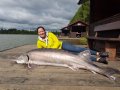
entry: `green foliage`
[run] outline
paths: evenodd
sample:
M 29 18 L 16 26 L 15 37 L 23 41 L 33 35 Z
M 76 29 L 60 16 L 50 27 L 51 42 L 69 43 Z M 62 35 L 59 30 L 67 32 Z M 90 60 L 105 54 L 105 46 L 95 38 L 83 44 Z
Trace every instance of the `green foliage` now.
M 37 32 L 35 31 L 22 30 L 18 30 L 14 28 L 6 29 L 1 28 L 0 33 L 1 34 L 37 34 Z
M 83 45 L 87 45 L 87 38 L 85 37 L 80 37 L 80 44 Z
M 0 34 L 37 34 L 37 33 L 36 29 L 35 31 L 23 30 L 18 30 L 15 28 L 5 29 L 1 28 L 0 30 Z M 58 37 L 60 34 L 60 32 L 54 31 L 53 33 L 57 35 Z
M 84 0 L 84 2 L 79 8 L 74 17 L 71 19 L 70 24 L 74 23 L 75 22 L 80 20 L 81 21 L 88 23 L 89 21 L 89 15 L 90 1 L 88 0 Z

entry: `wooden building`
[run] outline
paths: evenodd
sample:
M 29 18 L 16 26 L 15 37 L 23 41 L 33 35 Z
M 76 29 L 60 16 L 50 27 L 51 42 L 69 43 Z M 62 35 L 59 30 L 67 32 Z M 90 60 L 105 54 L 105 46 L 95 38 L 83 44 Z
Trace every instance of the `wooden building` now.
M 61 35 L 64 36 L 68 36 L 72 38 L 76 38 L 77 36 L 77 38 L 85 35 L 86 33 L 86 28 L 87 24 L 81 21 L 78 21 L 65 27 L 61 29 Z
M 105 51 L 109 52 L 109 59 L 112 60 L 117 60 L 114 58 L 119 57 L 120 57 L 120 0 L 90 0 L 90 23 L 89 30 L 88 35 L 89 33 L 88 41 L 90 49 L 92 49 L 100 51 Z

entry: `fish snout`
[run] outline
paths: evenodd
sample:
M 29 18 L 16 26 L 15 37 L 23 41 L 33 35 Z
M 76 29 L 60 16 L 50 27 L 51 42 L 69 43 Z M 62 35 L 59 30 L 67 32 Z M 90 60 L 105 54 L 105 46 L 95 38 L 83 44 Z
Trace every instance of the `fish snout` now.
M 28 57 L 26 55 L 22 55 L 18 57 L 16 61 L 15 59 L 16 63 L 21 64 L 27 63 L 28 61 Z

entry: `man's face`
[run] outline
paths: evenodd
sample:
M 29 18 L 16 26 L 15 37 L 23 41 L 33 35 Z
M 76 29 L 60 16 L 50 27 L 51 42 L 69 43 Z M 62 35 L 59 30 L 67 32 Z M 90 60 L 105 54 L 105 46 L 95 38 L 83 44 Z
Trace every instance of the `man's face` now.
M 38 35 L 42 38 L 44 39 L 46 37 L 46 33 L 44 29 L 43 28 L 39 28 L 38 31 Z

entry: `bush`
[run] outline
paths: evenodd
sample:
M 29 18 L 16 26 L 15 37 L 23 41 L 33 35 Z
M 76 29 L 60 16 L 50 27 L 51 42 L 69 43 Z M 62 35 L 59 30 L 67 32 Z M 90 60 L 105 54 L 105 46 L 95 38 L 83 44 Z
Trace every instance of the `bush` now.
M 88 43 L 87 42 L 87 38 L 85 37 L 80 37 L 80 44 L 83 45 L 87 45 Z

